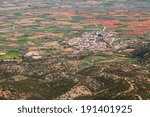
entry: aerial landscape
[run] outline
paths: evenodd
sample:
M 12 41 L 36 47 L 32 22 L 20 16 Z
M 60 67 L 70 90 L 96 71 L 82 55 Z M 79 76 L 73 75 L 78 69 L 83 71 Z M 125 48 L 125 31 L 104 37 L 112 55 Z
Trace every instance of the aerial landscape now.
M 150 98 L 150 0 L 0 0 L 0 99 L 3 100 L 149 100 Z

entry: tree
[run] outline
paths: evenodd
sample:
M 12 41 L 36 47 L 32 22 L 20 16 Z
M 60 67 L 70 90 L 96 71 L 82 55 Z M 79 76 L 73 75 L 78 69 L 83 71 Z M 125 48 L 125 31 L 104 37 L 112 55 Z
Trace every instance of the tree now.
M 134 57 L 138 58 L 142 58 L 146 56 L 150 56 L 150 43 L 146 44 L 141 44 L 137 45 L 134 51 L 132 53 L 131 51 L 131 56 Z

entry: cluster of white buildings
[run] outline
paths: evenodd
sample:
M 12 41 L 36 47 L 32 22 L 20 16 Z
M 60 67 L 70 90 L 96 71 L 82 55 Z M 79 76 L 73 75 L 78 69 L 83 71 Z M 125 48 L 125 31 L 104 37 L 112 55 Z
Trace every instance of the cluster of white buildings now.
M 121 39 L 118 37 L 117 38 L 117 34 L 116 32 L 112 32 L 96 31 L 98 32 L 94 31 L 96 32 L 86 32 L 81 35 L 81 37 L 75 37 L 71 39 L 67 38 L 65 39 L 65 43 L 69 44 L 71 46 L 75 47 L 77 49 L 82 50 L 87 49 L 92 51 L 96 51 L 101 50 L 99 51 L 112 50 L 120 50 L 122 48 L 126 47 L 128 44 L 125 40 Z

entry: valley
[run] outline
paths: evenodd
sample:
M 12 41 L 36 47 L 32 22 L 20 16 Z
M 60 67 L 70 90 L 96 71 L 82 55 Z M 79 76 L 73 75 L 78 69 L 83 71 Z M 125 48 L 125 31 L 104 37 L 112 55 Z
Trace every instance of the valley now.
M 103 99 L 139 99 L 150 99 L 150 29 L 150 0 L 100 0 L 102 1 L 94 0 L 0 0 L 0 99 L 21 99 L 25 100 L 36 99 L 45 99 L 49 100 L 56 99 Z

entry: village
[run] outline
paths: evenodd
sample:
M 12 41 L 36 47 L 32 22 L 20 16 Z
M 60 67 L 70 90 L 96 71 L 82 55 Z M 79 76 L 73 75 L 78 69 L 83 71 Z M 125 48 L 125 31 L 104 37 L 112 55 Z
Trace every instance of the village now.
M 141 40 L 133 39 L 128 40 L 130 39 L 120 38 L 119 39 L 118 34 L 117 32 L 109 31 L 105 31 L 105 27 L 106 28 L 105 26 L 102 31 L 99 31 L 85 32 L 80 36 L 82 37 L 76 37 L 69 39 L 71 38 L 67 38 L 61 43 L 65 43 L 71 46 L 80 51 L 85 50 L 85 49 L 89 50 L 93 52 L 102 51 L 108 51 L 117 52 L 121 52 L 121 50 L 126 49 L 130 44 L 137 43 L 142 43 L 142 41 Z

